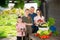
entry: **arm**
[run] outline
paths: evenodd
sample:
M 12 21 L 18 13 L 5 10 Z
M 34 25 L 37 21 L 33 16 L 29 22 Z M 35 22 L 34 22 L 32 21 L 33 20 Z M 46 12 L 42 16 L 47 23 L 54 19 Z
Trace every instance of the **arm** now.
M 17 32 L 21 31 L 20 30 L 19 26 L 18 28 L 18 24 L 17 22 L 16 27 Z
M 26 23 L 26 25 L 34 25 L 31 23 Z

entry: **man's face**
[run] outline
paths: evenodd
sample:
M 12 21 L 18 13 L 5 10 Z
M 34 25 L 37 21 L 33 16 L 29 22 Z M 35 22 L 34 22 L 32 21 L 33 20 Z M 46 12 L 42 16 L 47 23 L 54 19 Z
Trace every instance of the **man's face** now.
M 34 13 L 35 8 L 34 10 L 34 8 L 30 8 L 30 12 L 33 13 Z

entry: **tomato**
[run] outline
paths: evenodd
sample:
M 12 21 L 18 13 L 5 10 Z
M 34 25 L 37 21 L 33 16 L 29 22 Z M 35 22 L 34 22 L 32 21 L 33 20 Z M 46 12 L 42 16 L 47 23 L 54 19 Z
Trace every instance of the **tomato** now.
M 36 32 L 35 36 L 39 36 L 38 32 L 37 34 Z
M 47 35 L 46 37 L 48 38 L 51 37 Z
M 46 36 L 43 37 L 46 38 Z
M 38 22 L 43 22 L 43 20 L 39 19 Z

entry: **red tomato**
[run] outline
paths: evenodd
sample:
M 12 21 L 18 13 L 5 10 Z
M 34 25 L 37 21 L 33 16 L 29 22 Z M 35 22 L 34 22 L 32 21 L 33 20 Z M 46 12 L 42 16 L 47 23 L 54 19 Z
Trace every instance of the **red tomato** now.
M 46 36 L 43 37 L 46 38 Z
M 36 32 L 35 36 L 39 36 L 38 32 L 37 34 Z
M 46 37 L 49 38 L 49 36 Z
M 42 39 L 45 37 L 41 36 L 41 40 Z
M 43 22 L 43 20 L 39 19 L 38 22 Z

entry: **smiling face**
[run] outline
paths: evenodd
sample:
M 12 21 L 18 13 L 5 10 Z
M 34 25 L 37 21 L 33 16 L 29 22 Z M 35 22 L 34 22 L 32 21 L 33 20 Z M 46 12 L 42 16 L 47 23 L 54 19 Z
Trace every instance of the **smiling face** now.
M 25 12 L 26 16 L 27 15 L 30 13 L 29 9 L 26 9 Z
M 38 10 L 36 11 L 37 15 L 41 15 L 41 11 Z
M 30 10 L 31 13 L 34 13 L 35 8 L 33 7 L 31 7 Z
M 17 21 L 17 22 L 21 23 L 19 22 L 22 22 L 22 18 L 18 18 Z

